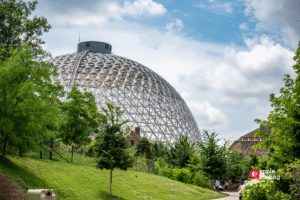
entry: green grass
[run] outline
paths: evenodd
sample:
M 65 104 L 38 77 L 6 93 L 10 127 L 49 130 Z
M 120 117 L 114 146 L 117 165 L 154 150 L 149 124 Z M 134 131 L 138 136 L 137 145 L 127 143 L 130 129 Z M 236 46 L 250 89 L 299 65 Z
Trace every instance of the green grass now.
M 187 199 L 207 200 L 220 198 L 228 196 L 224 194 L 192 185 L 179 182 L 163 177 L 148 173 L 135 171 L 131 169 L 124 171 L 116 169 L 113 172 L 113 196 L 110 196 L 110 172 L 107 170 L 102 170 L 95 168 L 94 159 L 74 154 L 74 158 L 73 163 L 69 163 L 57 156 L 53 156 L 55 160 L 43 159 L 39 159 L 39 153 L 32 153 L 23 157 L 13 156 L 7 155 L 5 162 L 0 161 L 0 174 L 4 174 L 26 192 L 29 189 L 56 189 L 58 196 L 57 200 L 92 200 L 113 199 L 128 200 L 132 199 L 136 200 L 141 199 L 157 199 L 161 200 L 168 199 L 172 200 Z M 69 159 L 70 155 L 66 152 L 64 155 Z

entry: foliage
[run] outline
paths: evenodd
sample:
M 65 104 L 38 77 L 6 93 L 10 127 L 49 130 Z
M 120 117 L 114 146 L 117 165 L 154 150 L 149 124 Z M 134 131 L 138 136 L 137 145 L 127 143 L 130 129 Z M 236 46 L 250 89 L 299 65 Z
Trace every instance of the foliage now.
M 194 152 L 194 149 L 195 143 L 193 143 L 189 142 L 187 136 L 184 136 L 182 135 L 178 138 L 177 138 L 174 144 L 174 146 L 170 146 L 170 149 L 167 155 L 167 161 L 170 165 L 175 166 L 179 167 L 177 168 L 182 168 L 187 167 L 187 165 Z
M 285 82 L 285 86 L 280 89 L 281 96 L 277 97 L 273 93 L 270 95 L 270 99 L 271 105 L 274 109 L 269 115 L 267 120 L 263 121 L 259 119 L 255 119 L 256 123 L 260 123 L 260 128 L 254 137 L 262 137 L 268 139 L 253 147 L 262 149 L 262 147 L 268 148 L 269 144 L 275 150 L 272 156 L 275 161 L 279 164 L 279 168 L 282 168 L 289 161 L 293 160 L 296 158 L 300 158 L 300 133 L 299 135 L 300 127 L 300 94 L 300 75 L 299 77 L 300 69 L 300 41 L 294 58 L 296 63 L 293 67 L 297 76 L 295 80 L 291 79 L 290 75 L 286 74 Z M 269 126 L 272 130 L 272 132 L 268 130 L 263 129 Z
M 285 164 L 285 166 L 283 169 L 279 169 L 278 172 L 280 176 L 284 179 L 292 179 L 292 181 L 290 181 L 290 193 L 293 198 L 298 199 L 300 198 L 300 159 L 297 159 L 297 157 L 294 161 L 289 164 Z
M 148 159 L 152 159 L 153 157 L 151 149 L 151 145 L 148 139 L 144 137 L 143 138 L 139 140 L 135 148 L 136 150 L 136 156 L 140 156 L 144 154 L 144 153 L 146 154 L 146 158 Z
M 208 177 L 206 177 L 202 171 L 198 171 L 198 173 L 197 171 L 193 179 L 193 184 L 198 186 L 201 187 L 206 188 L 210 188 L 211 186 L 211 180 L 208 179 Z
M 130 128 L 128 126 L 124 132 L 121 128 L 123 124 L 124 125 L 129 121 L 127 120 L 119 123 L 121 115 L 125 112 L 120 110 L 120 107 L 114 107 L 111 103 L 106 103 L 108 109 L 102 108 L 104 113 L 99 113 L 98 118 L 95 118 L 96 122 L 100 124 L 102 128 L 102 131 L 97 139 L 98 140 L 95 146 L 96 147 L 95 152 L 97 168 L 104 169 L 108 169 L 111 171 L 110 184 L 111 182 L 110 189 L 110 193 L 112 196 L 112 172 L 116 167 L 122 170 L 126 170 L 134 162 L 134 158 L 129 155 L 129 151 L 126 151 L 126 146 L 128 146 L 127 138 L 129 137 L 129 132 Z
M 177 181 L 179 181 L 185 183 L 190 183 L 191 181 L 192 174 L 191 173 L 188 169 L 184 168 L 180 168 L 182 169 L 174 169 L 173 171 L 174 175 L 174 179 Z
M 155 141 L 151 148 L 153 154 L 153 158 L 155 161 L 159 158 L 166 158 L 166 157 L 168 150 L 167 145 L 163 144 L 163 142 L 161 141 Z
M 67 98 L 67 102 L 64 102 L 60 107 L 64 116 L 64 122 L 60 129 L 61 131 L 59 136 L 65 144 L 72 144 L 72 147 L 76 144 L 79 149 L 82 144 L 87 144 L 92 141 L 88 136 L 95 131 L 98 127 L 89 113 L 89 110 L 97 110 L 97 106 L 94 97 L 90 92 L 86 92 L 82 93 L 78 90 L 76 86 L 73 86 L 71 91 L 68 94 Z M 73 148 L 72 149 L 72 156 L 73 154 Z M 73 161 L 73 155 L 72 158 Z
M 187 164 L 188 168 L 192 174 L 192 179 L 195 176 L 196 172 L 200 170 L 201 166 L 201 161 L 199 156 L 195 153 L 193 153 L 193 154 L 189 161 L 189 164 Z
M 225 163 L 226 159 L 225 157 L 226 153 L 225 143 L 223 147 L 218 147 L 217 143 L 220 139 L 216 140 L 215 138 L 218 134 L 214 132 L 210 135 L 209 136 L 208 131 L 204 130 L 203 129 L 204 134 L 202 136 L 203 140 L 202 144 L 198 142 L 200 156 L 201 158 L 201 170 L 206 174 L 214 177 L 219 176 L 221 177 L 225 175 L 227 170 L 226 161 Z
M 23 45 L 28 44 L 30 47 L 34 56 L 37 56 L 41 54 L 42 48 L 40 45 L 46 43 L 41 41 L 37 36 L 41 36 L 43 32 L 48 32 L 51 27 L 47 22 L 45 18 L 41 17 L 37 18 L 35 15 L 32 19 L 27 19 L 36 8 L 37 1 L 29 2 L 25 2 L 13 0 L 8 1 L 1 1 L 0 6 L 1 19 L 0 22 L 0 49 L 4 50 L 0 52 L 0 62 L 6 59 L 11 56 L 11 51 L 23 49 Z
M 57 75 L 54 65 L 41 61 L 46 55 L 41 55 L 38 60 L 37 57 L 32 55 L 32 52 L 29 45 L 24 45 L 22 50 L 18 51 L 10 51 L 11 56 L 3 62 L 0 62 L 0 91 L 2 95 L 0 97 L 0 143 L 2 148 L 3 160 L 5 156 L 7 147 L 15 148 L 21 156 L 30 150 L 39 149 L 38 142 L 43 138 L 55 137 L 55 132 L 49 129 L 49 125 L 57 128 L 60 115 L 60 112 L 56 104 L 58 96 L 62 95 L 64 89 L 58 83 L 52 84 L 51 75 Z M 37 58 L 37 62 L 33 60 Z
M 227 169 L 225 173 L 225 177 L 232 179 L 234 179 L 242 174 L 242 162 L 241 162 L 244 158 L 240 155 L 243 153 L 238 153 L 237 151 L 233 150 L 233 146 L 232 148 L 228 148 L 226 152 L 226 169 Z
M 291 199 L 290 195 L 285 193 L 281 191 L 277 191 L 274 195 L 273 199 L 280 200 L 287 200 Z
M 170 167 L 166 166 L 162 168 L 161 171 L 162 176 L 164 176 L 173 180 L 174 180 L 173 169 L 172 167 L 168 168 Z

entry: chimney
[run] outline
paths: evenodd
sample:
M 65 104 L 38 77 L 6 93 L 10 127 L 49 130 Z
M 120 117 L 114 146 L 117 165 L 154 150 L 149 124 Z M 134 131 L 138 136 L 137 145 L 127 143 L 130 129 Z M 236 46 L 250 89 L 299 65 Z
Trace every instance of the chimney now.
M 140 128 L 138 127 L 135 128 L 135 132 L 139 137 L 140 135 Z

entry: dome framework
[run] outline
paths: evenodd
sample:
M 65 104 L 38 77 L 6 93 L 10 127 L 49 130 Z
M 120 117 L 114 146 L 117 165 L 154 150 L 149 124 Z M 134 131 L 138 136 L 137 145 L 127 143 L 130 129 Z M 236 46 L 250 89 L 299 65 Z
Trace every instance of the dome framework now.
M 146 137 L 150 142 L 159 141 L 173 144 L 180 135 L 186 135 L 190 141 L 197 141 L 201 142 L 200 132 L 191 112 L 185 102 L 173 87 L 167 81 L 150 69 L 132 60 L 116 55 L 95 52 L 90 50 L 83 50 L 80 52 L 59 56 L 49 61 L 54 64 L 59 74 L 59 77 L 52 77 L 53 82 L 58 80 L 64 87 L 67 92 L 71 91 L 72 85 L 78 85 L 79 90 L 83 92 L 85 90 L 92 93 L 95 97 L 98 108 L 105 107 L 105 102 L 109 101 L 116 106 L 120 106 L 121 110 L 125 111 L 120 120 L 129 120 L 128 124 L 131 128 L 140 127 L 140 133 L 142 137 Z

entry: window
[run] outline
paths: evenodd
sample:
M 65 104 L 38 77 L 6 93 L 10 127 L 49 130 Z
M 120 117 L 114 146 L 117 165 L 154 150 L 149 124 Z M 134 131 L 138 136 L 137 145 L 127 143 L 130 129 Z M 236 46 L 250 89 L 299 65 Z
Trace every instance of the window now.
M 108 49 L 108 45 L 106 44 L 105 43 L 105 48 Z
M 90 42 L 87 42 L 86 45 L 86 47 L 90 47 Z
M 134 147 L 134 140 L 129 141 L 131 142 L 131 146 Z

